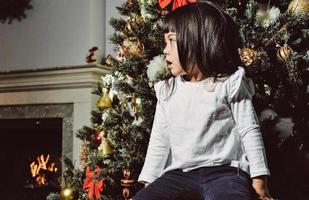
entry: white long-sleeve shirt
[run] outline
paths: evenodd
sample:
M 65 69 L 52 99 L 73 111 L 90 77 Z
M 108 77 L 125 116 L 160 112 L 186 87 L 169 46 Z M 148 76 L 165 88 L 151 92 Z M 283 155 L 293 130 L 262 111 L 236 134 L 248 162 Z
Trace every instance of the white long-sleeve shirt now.
M 223 81 L 216 81 L 214 91 L 209 92 L 207 89 L 212 82 L 208 79 L 197 82 L 187 82 L 182 80 L 181 77 L 176 77 L 174 88 L 170 96 L 170 90 L 167 86 L 165 81 L 158 82 L 155 86 L 156 95 L 158 100 L 156 110 L 152 131 L 145 161 L 142 171 L 139 177 L 139 181 L 153 182 L 157 178 L 167 171 L 175 169 L 180 169 L 185 172 L 202 167 L 223 165 L 228 164 L 235 167 L 238 167 L 247 172 L 253 177 L 264 175 L 269 175 L 265 153 L 264 146 L 255 112 L 251 101 L 254 94 L 254 89 L 252 81 L 245 77 L 245 70 L 240 66 L 237 71 Z M 172 82 L 172 77 L 168 82 Z

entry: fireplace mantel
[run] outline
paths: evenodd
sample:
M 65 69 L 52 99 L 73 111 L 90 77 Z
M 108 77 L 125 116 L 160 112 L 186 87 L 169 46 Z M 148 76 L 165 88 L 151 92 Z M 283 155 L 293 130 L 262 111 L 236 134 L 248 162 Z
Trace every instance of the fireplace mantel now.
M 95 87 L 100 79 L 102 74 L 107 73 L 111 69 L 104 66 L 92 65 L 84 65 L 86 66 L 63 67 L 59 67 L 47 69 L 27 70 L 16 71 L 0 72 L 0 92 L 13 91 L 25 91 L 42 90 L 57 89 L 80 88 L 84 88 Z
M 73 106 L 73 111 L 70 111 L 72 124 L 70 132 L 72 140 L 71 151 L 63 153 L 70 156 L 75 162 L 76 166 L 80 166 L 79 156 L 81 141 L 72 135 L 74 133 L 85 125 L 91 127 L 91 111 L 95 109 L 96 103 L 98 96 L 92 94 L 93 89 L 95 89 L 103 74 L 108 73 L 110 69 L 104 66 L 98 65 L 83 65 L 85 66 L 63 67 L 59 67 L 47 69 L 0 72 L 0 118 L 20 118 L 53 117 L 65 116 L 63 113 L 70 113 L 63 110 L 53 112 L 55 108 L 66 108 L 71 109 Z M 42 110 L 36 113 L 36 109 Z M 64 105 L 72 105 L 68 107 Z

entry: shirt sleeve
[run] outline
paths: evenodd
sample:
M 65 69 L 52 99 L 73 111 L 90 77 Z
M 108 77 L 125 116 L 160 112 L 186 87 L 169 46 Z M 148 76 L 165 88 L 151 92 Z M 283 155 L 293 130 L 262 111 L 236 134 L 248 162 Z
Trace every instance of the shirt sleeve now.
M 163 82 L 158 82 L 155 86 L 156 95 L 158 100 L 157 102 L 155 115 L 153 124 L 149 143 L 145 160 L 144 165 L 137 181 L 145 181 L 151 183 L 161 175 L 166 165 L 169 152 L 169 144 L 167 134 L 167 123 L 164 112 L 163 107 L 163 101 L 161 97 L 162 95 L 160 91 L 162 91 L 162 86 Z
M 237 130 L 240 135 L 250 166 L 250 174 L 252 178 L 257 176 L 264 175 L 270 175 L 269 168 L 268 170 L 266 155 L 264 146 L 263 141 L 259 127 L 257 118 L 252 102 L 252 97 L 254 94 L 254 86 L 252 80 L 245 77 L 245 71 L 241 68 L 233 74 L 229 79 L 227 88 L 228 92 L 228 97 L 233 116 L 236 123 Z

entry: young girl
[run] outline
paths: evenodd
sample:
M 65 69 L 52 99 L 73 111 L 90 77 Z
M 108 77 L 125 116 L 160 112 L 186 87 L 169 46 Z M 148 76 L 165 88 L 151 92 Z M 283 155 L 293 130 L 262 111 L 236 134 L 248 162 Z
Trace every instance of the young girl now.
M 181 199 L 228 200 L 246 200 L 255 199 L 254 195 L 267 200 L 272 199 L 267 191 L 266 178 L 269 174 L 267 166 L 264 148 L 255 112 L 251 100 L 254 93 L 254 88 L 250 79 L 246 78 L 244 69 L 239 66 L 241 62 L 237 50 L 240 46 L 239 32 L 235 23 L 218 5 L 209 2 L 193 3 L 179 8 L 168 14 L 165 19 L 164 35 L 166 44 L 164 51 L 168 68 L 175 77 L 160 82 L 155 85 L 156 96 L 158 100 L 152 132 L 143 169 L 139 177 L 139 182 L 144 183 L 146 187 L 137 193 L 132 200 L 177 200 Z

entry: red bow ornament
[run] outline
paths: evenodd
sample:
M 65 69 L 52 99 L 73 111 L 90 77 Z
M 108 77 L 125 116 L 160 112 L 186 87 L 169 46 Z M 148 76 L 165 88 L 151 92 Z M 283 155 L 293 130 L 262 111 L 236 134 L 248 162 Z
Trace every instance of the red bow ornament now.
M 159 4 L 162 9 L 164 8 L 168 5 L 169 5 L 171 1 L 173 1 L 173 5 L 172 10 L 174 10 L 179 7 L 186 5 L 190 3 L 196 2 L 198 0 L 158 0 Z
M 89 189 L 88 194 L 88 198 L 91 200 L 95 200 L 100 199 L 101 193 L 104 189 L 104 183 L 105 179 L 103 178 L 100 180 L 99 181 L 97 180 L 98 176 L 102 170 L 102 169 L 97 166 L 95 170 L 93 171 L 90 170 L 89 167 L 87 167 L 86 172 L 86 178 L 83 187 L 84 191 L 85 189 Z

